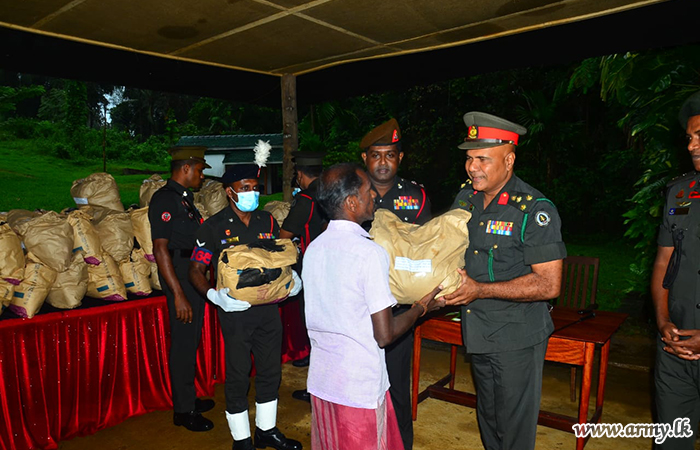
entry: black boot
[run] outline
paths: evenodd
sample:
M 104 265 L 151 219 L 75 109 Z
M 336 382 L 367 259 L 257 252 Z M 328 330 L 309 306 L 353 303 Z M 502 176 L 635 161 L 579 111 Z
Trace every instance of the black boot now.
M 295 399 L 307 402 L 311 403 L 310 402 L 310 395 L 306 389 L 302 389 L 304 390 L 297 390 L 293 391 L 292 396 Z
M 253 444 L 252 441 L 252 437 L 251 439 L 250 437 L 245 439 L 237 441 L 235 439 L 234 441 L 232 450 L 254 450 Z
M 203 413 L 208 411 L 214 408 L 215 404 L 214 400 L 208 399 L 201 399 L 197 398 L 195 401 L 195 411 L 199 413 Z
M 306 357 L 293 361 L 292 364 L 295 367 L 305 367 L 309 366 L 310 362 L 310 358 L 311 357 L 307 356 Z
M 196 411 L 192 411 L 185 413 L 174 413 L 173 420 L 174 425 L 179 426 L 183 426 L 189 430 L 198 432 L 209 431 L 214 427 L 213 422 L 206 418 Z
M 266 431 L 263 431 L 256 427 L 255 434 L 255 448 L 263 448 L 271 447 L 277 450 L 301 450 L 302 447 L 301 443 L 295 440 L 286 438 L 282 432 L 276 427 Z

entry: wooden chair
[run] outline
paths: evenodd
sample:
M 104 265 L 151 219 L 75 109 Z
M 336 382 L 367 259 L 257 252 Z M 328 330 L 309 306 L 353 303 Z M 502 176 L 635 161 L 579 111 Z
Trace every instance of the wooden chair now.
M 597 286 L 599 269 L 599 258 L 595 257 L 579 256 L 567 256 L 563 262 L 563 267 L 560 296 L 556 300 L 554 304 L 567 307 L 583 309 L 592 304 L 596 303 Z M 572 402 L 576 400 L 576 367 L 571 367 L 570 398 Z

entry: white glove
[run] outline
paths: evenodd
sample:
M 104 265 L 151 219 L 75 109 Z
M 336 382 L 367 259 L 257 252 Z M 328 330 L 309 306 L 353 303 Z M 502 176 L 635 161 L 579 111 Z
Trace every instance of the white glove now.
M 302 281 L 298 274 L 297 274 L 295 270 L 292 270 L 292 278 L 294 283 L 292 289 L 289 294 L 290 297 L 294 296 L 298 294 L 302 288 Z
M 207 292 L 207 298 L 215 304 L 221 307 L 225 312 L 237 312 L 244 311 L 251 307 L 251 303 L 238 300 L 228 295 L 230 288 L 223 288 L 218 290 L 211 288 Z

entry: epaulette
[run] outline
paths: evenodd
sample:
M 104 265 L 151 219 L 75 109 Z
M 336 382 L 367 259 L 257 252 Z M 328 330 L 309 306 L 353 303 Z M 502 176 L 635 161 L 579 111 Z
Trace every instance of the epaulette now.
M 411 183 L 419 187 L 424 189 L 424 186 L 422 184 L 418 183 L 415 181 L 411 180 Z
M 509 195 L 508 204 L 524 213 L 528 213 L 532 209 L 532 205 L 538 201 L 532 194 L 521 192 L 513 192 L 508 194 L 504 193 L 505 195 Z
M 697 172 L 696 171 L 692 171 L 678 176 L 669 181 L 666 186 L 669 187 L 676 183 L 680 182 L 694 178 L 697 174 Z

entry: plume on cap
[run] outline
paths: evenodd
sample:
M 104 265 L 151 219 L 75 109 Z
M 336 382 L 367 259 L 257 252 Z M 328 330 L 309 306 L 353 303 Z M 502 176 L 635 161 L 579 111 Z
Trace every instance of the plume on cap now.
M 266 167 L 266 162 L 270 154 L 271 146 L 268 141 L 258 140 L 254 148 L 255 157 L 254 162 L 260 167 Z

